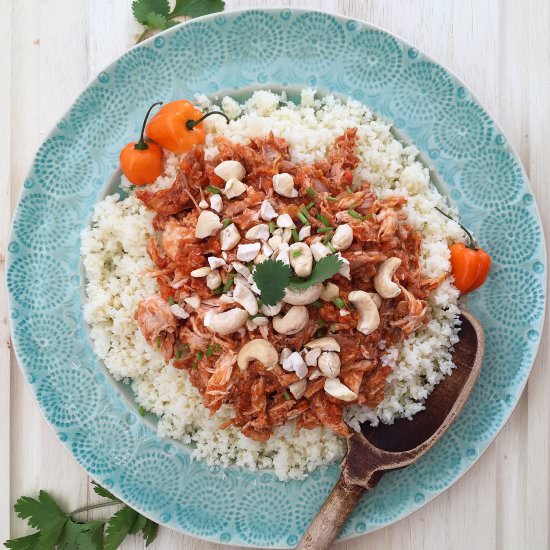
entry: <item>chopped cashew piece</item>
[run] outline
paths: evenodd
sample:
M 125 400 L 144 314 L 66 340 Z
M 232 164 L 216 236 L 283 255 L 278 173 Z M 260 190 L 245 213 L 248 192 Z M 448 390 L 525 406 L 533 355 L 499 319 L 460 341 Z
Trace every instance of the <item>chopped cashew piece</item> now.
M 288 386 L 290 392 L 293 396 L 296 399 L 300 399 L 304 394 L 307 387 L 307 382 L 304 378 Z
M 204 321 L 204 325 L 211 330 L 221 335 L 225 335 L 237 332 L 240 328 L 244 326 L 249 316 L 248 312 L 240 308 L 233 308 L 229 310 L 221 313 L 213 313 L 210 315 L 206 314 Z
M 336 284 L 329 282 L 324 287 L 320 297 L 324 301 L 330 302 L 339 296 L 339 288 Z
M 336 250 L 344 250 L 350 247 L 353 241 L 353 230 L 349 224 L 342 224 L 337 227 L 333 237 L 331 243 Z
M 207 266 L 203 266 L 205 267 L 198 268 L 190 272 L 190 276 L 194 278 L 200 278 L 205 277 L 211 272 L 211 268 Z
M 214 210 L 219 213 L 222 210 L 223 206 L 223 201 L 220 195 L 216 193 L 211 195 L 210 200 L 210 207 Z
M 350 402 L 355 400 L 358 396 L 346 386 L 337 378 L 327 378 L 324 383 L 324 389 L 326 393 L 338 399 L 346 402 Z
M 331 351 L 340 352 L 341 350 L 340 346 L 337 340 L 333 337 L 327 336 L 328 337 L 323 337 L 312 340 L 306 343 L 305 347 L 309 349 L 319 349 L 323 351 Z
M 240 350 L 237 357 L 237 364 L 241 370 L 246 370 L 250 362 L 255 360 L 260 362 L 267 370 L 273 369 L 277 365 L 278 359 L 278 355 L 276 349 L 271 343 L 264 339 L 254 339 L 246 343 Z
M 310 247 L 312 254 L 316 261 L 318 261 L 323 258 L 331 254 L 330 249 L 321 242 L 316 242 L 312 244 L 311 243 Z
M 322 374 L 318 369 L 316 369 L 312 371 L 312 373 L 308 376 L 309 380 L 314 380 L 319 378 L 323 375 Z
M 225 181 L 235 178 L 239 180 L 242 180 L 246 174 L 246 171 L 244 167 L 240 162 L 233 160 L 226 160 L 217 165 L 214 170 L 214 173 Z
M 282 367 L 283 362 L 291 355 L 292 351 L 290 348 L 286 348 L 286 347 L 281 350 L 279 360 Z
M 251 243 L 247 244 L 239 244 L 237 251 L 237 259 L 244 262 L 248 262 L 253 260 L 258 255 L 261 246 L 260 243 Z
M 300 229 L 298 234 L 299 238 L 301 241 L 310 236 L 311 236 L 311 227 L 309 224 L 308 226 L 304 226 Z
M 268 324 L 269 324 L 269 319 L 266 317 L 258 316 L 251 320 L 251 321 L 253 325 L 258 326 L 264 326 Z
M 221 285 L 222 281 L 221 276 L 218 270 L 216 269 L 217 270 L 212 270 L 206 277 L 206 284 L 209 289 L 213 290 L 217 288 Z
M 342 261 L 342 264 L 338 272 L 338 273 L 344 277 L 349 280 L 351 278 L 350 271 L 350 262 L 344 257 L 342 255 L 339 251 L 336 256 Z
M 242 182 L 236 178 L 230 178 L 226 183 L 225 187 L 223 191 L 225 196 L 229 199 L 235 198 L 243 194 L 247 190 L 247 185 Z
M 170 305 L 170 309 L 173 315 L 181 319 L 185 319 L 189 318 L 189 313 L 186 312 L 181 306 L 177 304 Z
M 209 207 L 208 202 L 203 199 L 203 200 L 200 201 L 198 205 L 200 207 L 198 208 L 205 209 Z
M 303 290 L 297 290 L 287 287 L 283 298 L 283 302 L 293 305 L 300 306 L 307 305 L 312 303 L 319 299 L 322 291 L 322 284 L 319 283 Z
M 250 270 L 243 264 L 239 262 L 232 262 L 232 266 L 235 271 L 250 283 L 252 280 L 252 278 Z
M 292 306 L 286 313 L 284 316 L 277 315 L 273 319 L 273 329 L 280 334 L 290 335 L 295 334 L 302 330 L 307 324 L 309 320 L 309 314 L 307 308 L 304 306 Z
M 309 247 L 306 243 L 297 242 L 289 246 L 289 258 L 291 266 L 299 277 L 306 277 L 311 274 L 313 262 L 313 257 Z
M 322 352 L 318 360 L 317 366 L 323 375 L 328 378 L 336 378 L 340 373 L 340 369 L 341 363 L 339 355 L 333 351 L 329 351 L 325 352 Z
M 269 317 L 272 317 L 279 314 L 282 308 L 282 302 L 280 302 L 272 306 L 266 305 L 265 304 L 261 306 L 261 310 L 263 314 Z
M 283 243 L 282 237 L 278 235 L 275 235 L 268 239 L 268 244 L 273 251 L 277 252 L 279 248 Z
M 382 304 L 382 299 L 380 295 L 378 293 L 374 292 L 369 292 L 369 294 L 373 300 L 379 310 Z
M 295 225 L 290 215 L 286 213 L 278 216 L 276 222 L 277 227 L 282 228 L 291 228 L 295 227 Z
M 220 267 L 225 266 L 226 264 L 225 260 L 222 258 L 217 257 L 213 256 L 209 256 L 211 257 L 208 257 L 208 262 L 211 269 L 216 269 Z
M 208 210 L 204 210 L 199 215 L 195 229 L 195 237 L 199 239 L 203 239 L 210 236 L 214 235 L 222 228 L 222 224 L 218 215 Z
M 258 312 L 258 305 L 257 300 L 250 288 L 239 281 L 235 285 L 233 292 L 233 299 L 239 304 L 246 309 L 249 315 L 256 315 Z
M 285 243 L 289 243 L 292 237 L 292 229 L 290 228 L 286 228 L 283 230 L 283 234 L 282 236 L 283 240 Z
M 306 352 L 305 357 L 305 359 L 306 365 L 311 366 L 316 366 L 317 364 L 318 359 L 322 351 L 320 348 L 316 348 L 318 349 L 312 349 Z
M 297 352 L 293 352 L 282 361 L 282 366 L 284 370 L 291 372 L 295 372 L 300 378 L 304 378 L 307 374 L 308 370 L 306 365 L 301 355 Z
M 249 240 L 259 240 L 266 241 L 270 238 L 269 228 L 267 224 L 259 224 L 249 228 L 244 237 Z
M 274 191 L 280 195 L 289 198 L 293 198 L 298 196 L 298 191 L 294 187 L 294 180 L 293 176 L 287 173 L 275 174 L 272 179 Z
M 220 232 L 220 242 L 222 251 L 230 250 L 237 245 L 241 238 L 240 234 L 237 228 L 233 222 L 227 227 Z
M 397 257 L 390 257 L 382 262 L 378 267 L 377 272 L 374 278 L 374 287 L 378 294 L 383 298 L 393 298 L 398 296 L 401 292 L 401 287 L 392 280 L 395 273 L 401 264 L 401 259 Z
M 377 329 L 380 323 L 380 316 L 376 304 L 370 294 L 370 293 L 360 290 L 350 292 L 348 296 L 349 301 L 356 307 L 359 313 L 359 318 L 357 326 L 357 330 L 365 335 L 369 335 Z
M 260 211 L 260 217 L 265 221 L 270 221 L 277 217 L 277 213 L 271 204 L 268 200 L 264 200 L 261 204 Z
M 289 252 L 289 245 L 286 243 L 282 243 L 279 247 L 277 257 L 276 255 L 276 260 L 281 261 L 286 264 L 288 265 L 290 264 L 289 255 L 288 250 Z
M 184 297 L 184 302 L 192 308 L 194 309 L 198 309 L 199 308 L 201 304 L 201 300 L 199 296 L 195 294 L 189 297 L 185 298 Z

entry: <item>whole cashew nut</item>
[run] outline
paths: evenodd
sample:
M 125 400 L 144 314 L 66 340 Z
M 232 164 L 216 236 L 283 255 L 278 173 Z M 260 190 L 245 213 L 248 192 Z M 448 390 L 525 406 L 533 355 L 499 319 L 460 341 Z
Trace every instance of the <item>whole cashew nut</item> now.
M 290 308 L 284 316 L 277 315 L 277 316 L 273 318 L 272 324 L 275 331 L 281 334 L 290 335 L 295 334 L 304 328 L 307 324 L 309 320 L 309 316 L 307 308 L 302 305 L 295 305 Z
M 393 277 L 396 271 L 401 264 L 401 259 L 397 257 L 390 257 L 382 262 L 379 266 L 376 274 L 374 278 L 374 285 L 376 292 L 383 298 L 393 298 L 397 296 L 401 293 L 401 289 L 399 285 L 392 280 Z
M 304 290 L 295 290 L 287 287 L 283 298 L 283 302 L 293 305 L 297 305 L 301 306 L 310 304 L 318 300 L 323 290 L 322 284 L 316 284 Z
M 296 242 L 289 246 L 289 260 L 291 266 L 299 277 L 306 277 L 311 274 L 313 261 L 313 256 L 309 247 L 307 244 L 300 242 Z
M 348 224 L 342 224 L 337 227 L 333 237 L 331 243 L 335 249 L 340 251 L 346 249 L 350 247 L 353 241 L 353 232 L 352 227 Z
M 233 308 L 222 313 L 215 313 L 210 316 L 205 318 L 205 326 L 211 330 L 221 335 L 227 335 L 235 332 L 245 325 L 249 315 L 247 311 L 239 308 Z
M 346 386 L 337 378 L 327 378 L 324 383 L 324 389 L 326 393 L 340 400 L 348 402 L 354 401 L 359 396 L 351 390 Z
M 357 326 L 358 331 L 366 335 L 370 334 L 377 329 L 380 323 L 380 316 L 376 304 L 370 294 L 364 291 L 351 291 L 348 296 L 349 301 L 356 307 L 359 312 L 359 318 Z
M 254 339 L 246 343 L 240 350 L 237 357 L 237 364 L 241 370 L 245 370 L 251 361 L 256 360 L 263 364 L 264 367 L 268 370 L 272 369 L 277 365 L 278 359 L 278 354 L 274 346 L 268 341 L 264 339 Z
M 328 351 L 326 352 L 322 352 L 318 360 L 317 366 L 323 375 L 328 378 L 333 378 L 337 377 L 340 373 L 340 369 L 341 363 L 339 355 L 333 351 Z
M 333 337 L 327 336 L 329 337 L 323 337 L 312 340 L 306 343 L 305 347 L 309 349 L 319 349 L 323 351 L 327 351 L 340 352 L 341 348 L 337 340 Z

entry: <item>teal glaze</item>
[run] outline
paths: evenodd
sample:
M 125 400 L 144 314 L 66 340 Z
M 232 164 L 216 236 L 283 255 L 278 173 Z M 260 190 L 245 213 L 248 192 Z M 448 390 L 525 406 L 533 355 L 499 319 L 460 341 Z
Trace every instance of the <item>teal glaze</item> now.
M 139 511 L 171 528 L 216 542 L 267 547 L 293 547 L 338 478 L 337 465 L 319 471 L 300 482 L 280 483 L 270 474 L 207 467 L 203 462 L 191 462 L 187 448 L 157 436 L 150 416 L 141 419 L 130 397 L 108 378 L 94 354 L 82 314 L 82 278 L 79 265 L 80 231 L 117 165 L 119 149 L 139 130 L 145 106 L 154 101 L 219 93 L 274 86 L 295 90 L 307 85 L 354 97 L 396 124 L 400 134 L 413 141 L 441 179 L 466 221 L 495 260 L 489 281 L 469 298 L 468 307 L 481 319 L 487 334 L 486 356 L 480 378 L 462 415 L 441 442 L 414 466 L 385 476 L 378 487 L 363 499 L 342 532 L 342 539 L 383 527 L 416 510 L 457 480 L 483 452 L 512 412 L 529 373 L 543 327 L 546 261 L 541 223 L 523 169 L 492 119 L 453 75 L 392 35 L 361 22 L 318 12 L 273 9 L 232 12 L 205 17 L 174 28 L 132 49 L 98 76 L 82 94 L 39 149 L 16 211 L 9 248 L 7 277 L 14 345 L 21 365 L 49 422 L 82 466 L 99 481 Z

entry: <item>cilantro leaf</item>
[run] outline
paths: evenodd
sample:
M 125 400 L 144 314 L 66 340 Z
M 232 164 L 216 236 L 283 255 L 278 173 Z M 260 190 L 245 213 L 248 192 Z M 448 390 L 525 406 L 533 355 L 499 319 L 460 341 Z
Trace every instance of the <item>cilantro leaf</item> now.
M 40 532 L 35 532 L 33 534 L 15 539 L 11 539 L 4 542 L 4 546 L 12 550 L 41 550 L 40 542 L 39 540 L 40 536 Z
M 92 483 L 94 492 L 98 495 L 100 496 L 116 502 L 120 502 L 120 500 L 109 491 L 94 481 Z
M 151 520 L 148 520 L 142 529 L 142 534 L 146 542 L 146 546 L 148 546 L 156 539 L 158 532 L 159 528 L 158 524 Z
M 290 266 L 278 260 L 265 260 L 257 265 L 253 274 L 253 279 L 261 293 L 261 299 L 264 305 L 275 305 L 283 298 L 285 289 L 289 283 L 292 273 Z
M 311 275 L 305 280 L 294 277 L 290 282 L 291 286 L 299 290 L 308 288 L 309 287 L 322 282 L 334 276 L 339 270 L 343 264 L 343 262 L 336 254 L 331 256 L 326 256 L 317 262 L 313 267 Z
M 79 550 L 103 550 L 103 539 L 104 521 L 97 521 L 93 522 L 88 522 L 86 525 L 87 529 L 81 531 L 81 532 L 77 539 L 77 546 Z
M 135 0 L 132 4 L 132 11 L 136 19 L 141 23 L 145 25 L 149 25 L 147 19 L 150 14 L 157 14 L 166 18 L 169 14 L 169 7 L 168 0 Z
M 170 17 L 188 16 L 193 17 L 197 17 L 208 14 L 223 11 L 225 4 L 224 0 L 177 0 L 173 11 L 171 12 Z
M 146 24 L 149 28 L 163 30 L 167 29 L 171 24 L 166 18 L 165 16 L 154 12 L 150 12 L 145 18 Z
M 129 531 L 129 534 L 135 534 L 142 530 L 147 522 L 147 518 L 139 514 Z
M 138 513 L 134 510 L 126 506 L 125 506 L 111 517 L 108 522 L 106 530 L 104 550 L 116 550 L 127 535 L 131 532 L 132 528 L 138 517 Z
M 14 510 L 21 519 L 26 519 L 29 525 L 35 528 L 41 529 L 48 528 L 53 523 L 65 521 L 68 517 L 61 509 L 52 497 L 45 491 L 41 490 L 39 494 L 38 500 L 28 497 L 22 497 L 15 503 Z

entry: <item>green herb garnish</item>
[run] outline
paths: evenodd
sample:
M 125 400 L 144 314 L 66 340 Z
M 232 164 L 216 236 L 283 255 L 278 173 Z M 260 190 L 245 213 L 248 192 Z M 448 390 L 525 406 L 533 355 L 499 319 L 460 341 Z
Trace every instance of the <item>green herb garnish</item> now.
M 230 290 L 234 283 L 234 280 L 236 276 L 235 274 L 228 274 L 226 283 L 223 285 L 222 292 L 226 293 Z
M 342 298 L 338 297 L 337 297 L 333 300 L 333 304 L 339 309 L 343 309 L 346 308 L 346 303 Z
M 310 225 L 310 222 L 309 222 L 307 217 L 301 212 L 298 212 L 297 214 L 297 218 L 301 221 L 303 225 Z
M 233 222 L 231 218 L 227 218 L 222 221 L 222 228 L 224 229 L 226 228 L 233 223 Z
M 171 27 L 177 23 L 176 18 L 181 17 L 197 17 L 208 14 L 223 11 L 225 5 L 224 0 L 177 0 L 172 11 L 167 0 L 135 0 L 132 4 L 132 11 L 137 21 L 146 28 L 136 42 L 142 41 L 151 30 L 164 30 Z
M 292 236 L 294 242 L 299 242 L 300 240 L 298 232 L 296 229 L 297 228 L 292 228 L 291 232 Z
M 98 504 L 84 506 L 70 513 L 64 512 L 50 494 L 45 491 L 40 491 L 37 499 L 26 497 L 19 498 L 14 506 L 14 510 L 21 519 L 26 519 L 30 526 L 38 530 L 32 534 L 15 539 L 7 540 L 3 545 L 13 550 L 32 550 L 61 548 L 69 550 L 73 549 L 90 550 L 114 550 L 118 548 L 127 535 L 141 533 L 148 547 L 155 539 L 158 532 L 158 525 L 127 506 L 106 489 L 93 482 L 94 492 L 107 500 Z M 121 508 L 107 519 L 84 521 L 74 517 L 89 510 L 115 506 Z
M 144 417 L 146 413 L 146 411 L 144 407 L 143 406 L 139 406 L 139 407 L 138 411 L 140 416 Z
M 319 214 L 315 217 L 322 222 L 325 227 L 330 226 L 330 222 L 327 217 L 322 214 Z
M 156 339 L 156 345 L 158 349 L 160 349 L 162 344 L 162 337 L 160 336 L 159 335 Z
M 301 290 L 322 282 L 337 274 L 344 262 L 337 256 L 327 256 L 318 261 L 313 267 L 311 275 L 305 280 L 294 277 L 290 280 L 290 285 L 294 288 Z
M 339 199 L 336 197 L 329 195 L 328 197 L 327 195 L 327 200 L 331 202 L 337 202 Z
M 182 349 L 178 348 L 177 348 L 175 352 L 175 358 L 180 360 L 183 354 L 183 353 Z
M 292 399 L 291 398 L 287 391 L 285 390 L 283 393 L 283 395 L 284 399 L 288 401 L 288 400 Z
M 325 233 L 330 232 L 334 230 L 334 227 L 330 226 L 324 226 L 326 227 L 318 228 L 316 232 L 319 234 L 321 233 Z
M 312 197 L 315 197 L 319 194 L 312 188 L 307 188 L 306 191 L 306 193 Z
M 190 352 L 190 345 L 189 343 L 185 343 L 183 346 L 183 348 L 186 352 Z
M 213 354 L 213 347 L 212 345 L 208 345 L 207 349 L 205 353 L 206 357 L 211 357 Z
M 170 305 L 174 305 L 175 302 L 173 297 L 171 296 L 169 296 L 168 301 Z
M 302 255 L 302 251 L 298 249 L 296 249 L 292 251 L 292 256 L 293 258 L 297 258 L 301 256 Z
M 214 345 L 214 351 L 215 353 L 219 353 L 221 351 L 221 347 L 219 343 L 216 342 Z
M 276 229 L 276 225 L 275 222 L 271 221 L 270 221 L 268 225 L 269 230 L 270 234 L 273 234 Z
M 253 277 L 254 281 L 260 291 L 263 304 L 268 305 L 275 305 L 283 298 L 285 289 L 288 285 L 292 274 L 291 267 L 278 260 L 266 260 L 256 265 Z
M 308 211 L 316 204 L 312 201 L 313 202 L 308 203 L 305 207 Z
M 213 194 L 221 194 L 221 189 L 211 185 L 207 185 L 205 189 L 209 192 Z
M 196 353 L 196 356 L 198 361 L 202 361 L 202 360 L 204 356 L 203 352 L 200 350 L 199 349 Z
M 352 208 L 349 208 L 348 210 L 348 214 L 353 217 L 362 221 L 364 219 L 362 215 Z

